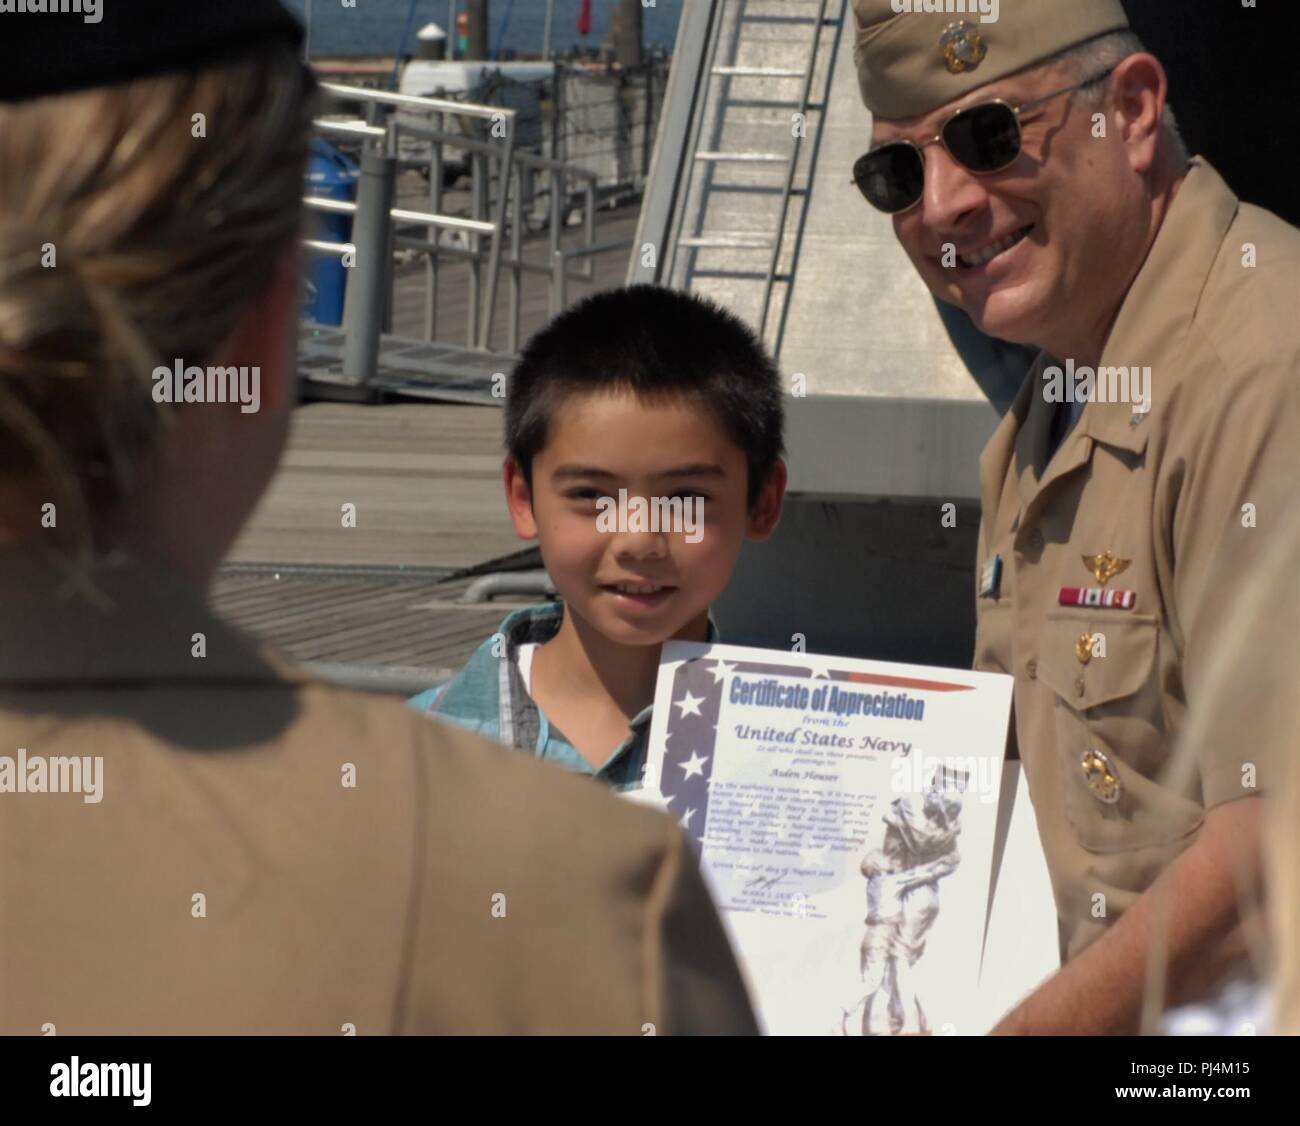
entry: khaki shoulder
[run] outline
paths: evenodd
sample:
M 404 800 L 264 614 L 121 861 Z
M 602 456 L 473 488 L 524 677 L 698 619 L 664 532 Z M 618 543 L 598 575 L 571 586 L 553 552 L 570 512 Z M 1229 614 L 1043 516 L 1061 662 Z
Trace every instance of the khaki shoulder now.
M 432 799 L 446 816 L 452 813 L 447 804 L 475 810 L 480 817 L 497 816 L 528 832 L 530 841 L 579 845 L 609 838 L 611 831 L 629 849 L 665 848 L 673 825 L 664 815 L 619 799 L 594 781 L 509 750 L 457 726 L 415 712 L 401 702 L 305 679 L 300 686 L 301 707 L 295 738 L 319 746 L 322 740 L 356 751 L 356 757 L 372 768 L 387 769 L 391 760 L 407 753 L 417 755 Z
M 1238 373 L 1272 373 L 1278 382 L 1294 383 L 1294 363 L 1300 355 L 1300 318 L 1297 314 L 1297 296 L 1300 292 L 1300 230 L 1270 212 L 1244 203 L 1226 234 L 1197 307 L 1196 326 L 1214 345 L 1230 377 Z

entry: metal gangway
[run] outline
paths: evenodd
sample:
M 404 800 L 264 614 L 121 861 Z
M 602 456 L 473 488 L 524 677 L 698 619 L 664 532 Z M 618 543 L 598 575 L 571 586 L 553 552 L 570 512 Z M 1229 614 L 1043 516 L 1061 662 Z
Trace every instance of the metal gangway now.
M 799 256 L 799 237 L 823 121 L 831 60 L 843 29 L 845 0 L 785 0 L 781 3 L 737 2 L 687 5 L 682 18 L 649 191 L 644 204 L 638 244 L 655 246 L 661 256 L 634 262 L 631 278 L 695 290 L 707 279 L 712 293 L 755 326 L 778 352 L 785 304 Z
M 334 104 L 358 107 L 360 117 L 321 116 L 314 123 L 321 136 L 360 145 L 360 174 L 355 202 L 308 195 L 303 200 L 310 212 L 352 216 L 351 240 L 345 243 L 319 238 L 303 239 L 310 253 L 340 256 L 348 274 L 342 326 L 301 323 L 299 366 L 314 394 L 365 401 L 393 394 L 501 405 L 502 374 L 516 358 L 520 342 L 521 307 L 526 276 L 542 279 L 552 316 L 567 306 L 570 281 L 592 281 L 594 256 L 629 249 L 630 238 L 597 240 L 597 174 L 583 167 L 522 150 L 517 144 L 516 111 L 505 107 L 321 83 L 323 94 Z M 392 333 L 400 254 L 418 257 L 424 272 L 423 337 Z M 445 262 L 465 263 L 465 324 L 458 331 L 439 317 Z M 443 172 L 453 154 L 469 164 L 469 215 L 448 214 Z M 411 167 L 428 173 L 428 210 L 394 207 L 398 173 Z M 526 259 L 523 237 L 542 212 L 548 240 L 545 264 Z M 507 288 L 504 337 L 496 321 L 503 277 Z M 576 210 L 581 233 L 577 242 L 563 235 Z

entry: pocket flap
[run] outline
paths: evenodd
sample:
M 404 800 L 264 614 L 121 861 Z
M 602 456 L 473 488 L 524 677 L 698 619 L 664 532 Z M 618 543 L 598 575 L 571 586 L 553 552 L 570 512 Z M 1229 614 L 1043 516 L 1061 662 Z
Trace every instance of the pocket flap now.
M 1154 616 L 1133 614 L 1120 611 L 1092 611 L 1071 609 L 1049 612 L 1038 659 L 1039 676 L 1063 701 L 1079 711 L 1129 696 L 1141 689 L 1151 674 L 1156 656 L 1158 624 Z M 1087 650 L 1087 660 L 1080 659 L 1080 653 Z

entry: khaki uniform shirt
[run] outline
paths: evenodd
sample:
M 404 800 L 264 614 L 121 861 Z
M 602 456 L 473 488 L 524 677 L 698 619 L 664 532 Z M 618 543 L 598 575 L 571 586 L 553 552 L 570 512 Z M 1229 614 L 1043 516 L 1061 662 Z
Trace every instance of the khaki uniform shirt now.
M 1232 582 L 1246 580 L 1279 506 L 1265 503 L 1269 482 L 1295 480 L 1300 461 L 1300 232 L 1260 209 L 1240 204 L 1214 170 L 1199 158 L 1192 163 L 1107 340 L 1099 367 L 1150 367 L 1150 411 L 1134 414 L 1132 403 L 1090 401 L 1054 456 L 1048 453 L 1054 403 L 1045 401 L 1043 368 L 1065 362 L 1042 354 L 981 458 L 982 520 L 977 575 L 1000 557 L 1000 584 L 977 598 L 976 668 L 1014 675 L 1014 742 L 1024 765 L 1057 902 L 1063 957 L 1072 957 L 1102 933 L 1194 838 L 1209 807 L 1255 792 L 1249 766 L 1257 751 L 1246 741 L 1228 741 L 1206 750 L 1194 775 L 1173 783 L 1164 776 L 1189 703 L 1194 708 L 1207 662 L 1223 642 L 1228 600 L 1205 584 L 1212 557 Z M 1058 604 L 1062 587 L 1129 591 L 1136 597 L 1131 609 Z M 1107 551 L 1125 568 L 1111 576 L 1102 567 Z
M 739 972 L 683 834 L 669 818 L 624 802 L 596 785 L 413 713 L 401 704 L 317 684 L 253 647 L 169 577 L 137 567 L 107 569 L 65 598 L 32 558 L 0 556 L 0 1034 L 219 1033 L 647 1033 L 756 1031 Z

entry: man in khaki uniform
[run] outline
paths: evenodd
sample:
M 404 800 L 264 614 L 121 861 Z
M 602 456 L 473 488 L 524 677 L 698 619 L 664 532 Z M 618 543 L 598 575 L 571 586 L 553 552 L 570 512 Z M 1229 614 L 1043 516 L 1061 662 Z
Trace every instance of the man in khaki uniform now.
M 1279 515 L 1260 496 L 1271 481 L 1294 478 L 1298 462 L 1297 371 L 1300 367 L 1300 233 L 1270 214 L 1240 203 L 1207 162 L 1187 159 L 1165 103 L 1164 70 L 1132 38 L 1118 0 L 1081 0 L 1059 5 L 1002 0 L 996 19 L 902 11 L 890 0 L 855 0 L 859 77 L 865 103 L 874 115 L 871 149 L 854 169 L 867 200 L 892 215 L 897 236 L 936 297 L 962 307 L 989 335 L 1043 349 L 981 460 L 982 521 L 978 566 L 976 667 L 1015 676 L 1013 744 L 1023 761 L 1057 900 L 1064 969 L 1003 1021 L 1002 1032 L 1108 1032 L 1136 1028 L 1146 956 L 1154 938 L 1151 888 L 1159 877 L 1179 907 L 1166 947 L 1175 994 L 1192 994 L 1237 961 L 1244 948 L 1231 891 L 1232 845 L 1256 863 L 1259 803 L 1234 800 L 1258 793 L 1267 783 L 1249 740 L 1222 743 L 1203 755 L 1193 778 L 1166 777 L 1176 739 L 1226 627 L 1225 600 L 1205 584 L 1211 556 L 1240 581 L 1252 572 L 1261 529 Z
M 301 182 L 312 105 L 297 54 L 302 32 L 277 4 L 246 0 L 194 7 L 177 23 L 169 0 L 105 6 L 103 27 L 59 15 L 5 15 L 17 46 L 0 79 L 0 497 L 0 1034 L 221 1033 L 748 1033 L 756 1030 L 738 969 L 680 827 L 570 775 L 415 715 L 401 705 L 311 682 L 230 629 L 206 610 L 204 591 L 279 462 L 295 397 Z M 217 397 L 156 409 L 140 348 L 157 348 L 178 323 L 187 359 L 260 373 L 260 407 Z M 204 137 L 191 136 L 191 80 L 212 120 Z M 75 527 L 94 562 L 82 565 L 59 539 Z M 67 478 L 98 502 L 78 513 Z M 58 245 L 58 268 L 41 266 L 45 238 Z

